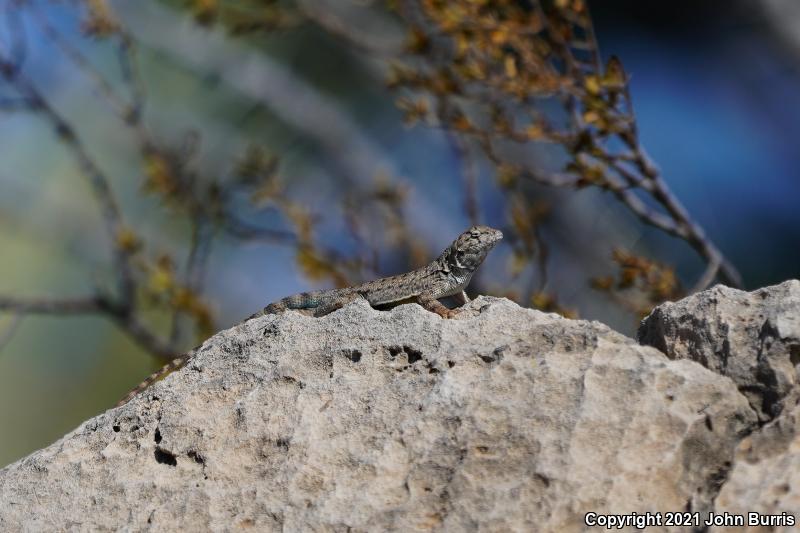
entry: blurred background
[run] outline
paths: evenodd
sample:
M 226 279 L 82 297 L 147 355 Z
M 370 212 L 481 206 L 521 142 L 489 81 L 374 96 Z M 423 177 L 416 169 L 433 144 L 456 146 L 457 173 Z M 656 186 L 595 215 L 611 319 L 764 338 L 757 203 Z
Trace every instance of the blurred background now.
M 719 282 L 751 289 L 800 276 L 800 149 L 800 6 L 789 0 L 742 2 L 682 1 L 656 5 L 617 0 L 586 4 L 580 0 L 539 2 L 381 2 L 368 0 L 224 1 L 204 0 L 81 1 L 3 0 L 0 24 L 0 467 L 56 440 L 86 418 L 104 411 L 169 357 L 240 321 L 276 298 L 304 290 L 337 286 L 408 270 L 432 260 L 459 233 L 476 221 L 503 229 L 506 239 L 487 261 L 468 292 L 511 297 L 522 305 L 606 323 L 630 336 L 651 306 Z

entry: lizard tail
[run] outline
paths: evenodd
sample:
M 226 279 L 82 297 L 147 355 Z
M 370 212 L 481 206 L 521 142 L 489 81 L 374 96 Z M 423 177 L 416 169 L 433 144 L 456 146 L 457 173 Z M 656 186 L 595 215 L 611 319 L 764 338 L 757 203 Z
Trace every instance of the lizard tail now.
M 260 311 L 248 317 L 248 320 L 267 314 L 276 314 L 291 309 L 313 309 L 318 307 L 324 300 L 324 295 L 335 291 L 319 291 L 317 292 L 306 292 L 284 298 L 270 304 Z M 175 358 L 160 369 L 152 374 L 130 391 L 127 395 L 117 402 L 116 407 L 123 405 L 140 393 L 149 388 L 152 384 L 161 379 L 170 373 L 181 368 L 185 365 L 196 350 Z
M 300 310 L 317 308 L 322 302 L 321 292 L 304 292 L 302 293 L 286 297 L 270 304 L 260 311 L 250 316 L 247 320 L 269 314 L 277 314 L 290 309 Z
M 150 387 L 152 384 L 161 379 L 170 373 L 183 367 L 189 361 L 189 355 L 187 354 L 175 358 L 160 369 L 149 376 L 147 378 L 134 388 L 124 397 L 116 403 L 115 407 L 118 407 L 126 403 L 136 395 Z
M 270 304 L 261 310 L 249 316 L 246 320 L 248 320 L 269 314 L 276 314 L 286 310 L 290 308 L 281 300 Z

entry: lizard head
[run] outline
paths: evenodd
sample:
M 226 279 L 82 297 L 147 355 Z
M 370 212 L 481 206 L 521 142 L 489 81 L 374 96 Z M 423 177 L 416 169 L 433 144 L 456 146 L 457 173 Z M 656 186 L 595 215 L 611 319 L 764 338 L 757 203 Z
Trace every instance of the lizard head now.
M 487 255 L 502 238 L 502 231 L 486 226 L 474 226 L 461 234 L 445 251 L 440 258 L 444 267 L 450 271 L 457 273 L 461 272 L 468 273 L 474 272 L 484 260 Z

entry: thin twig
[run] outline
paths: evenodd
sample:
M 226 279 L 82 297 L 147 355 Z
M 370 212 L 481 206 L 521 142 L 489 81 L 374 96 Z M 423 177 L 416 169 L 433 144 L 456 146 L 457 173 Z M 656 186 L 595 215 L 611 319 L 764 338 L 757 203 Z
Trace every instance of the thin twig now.
M 467 146 L 465 140 L 458 136 L 448 136 L 451 140 L 453 146 L 461 162 L 462 174 L 462 180 L 464 187 L 464 208 L 471 225 L 477 225 L 480 221 L 481 217 L 480 212 L 480 207 L 478 199 L 478 171 L 476 163 L 471 152 Z
M 478 179 L 478 169 L 468 144 L 468 139 L 454 132 L 447 128 L 443 128 L 446 138 L 453 150 L 460 164 L 464 195 L 463 205 L 467 217 L 472 225 L 477 225 L 480 221 L 480 209 L 478 201 L 477 183 Z M 440 124 L 447 124 L 451 122 L 451 117 L 455 111 L 445 97 L 438 97 L 436 101 L 436 114 Z
M 13 5 L 10 1 L 6 7 L 6 23 L 10 39 L 9 52 L 9 58 L 16 69 L 20 69 L 27 58 L 27 38 L 25 25 L 18 11 L 21 9 L 21 5 Z
M 304 16 L 331 34 L 342 39 L 354 48 L 368 54 L 380 56 L 386 59 L 392 57 L 402 50 L 405 34 L 395 25 L 389 25 L 395 21 L 386 16 L 380 16 L 380 11 L 369 9 L 365 6 L 357 6 L 355 2 L 334 2 L 327 5 L 316 0 L 299 0 L 295 3 Z M 337 10 L 345 12 L 340 14 Z
M 146 100 L 146 94 L 145 87 L 140 75 L 136 58 L 136 44 L 132 37 L 125 31 L 120 30 L 119 34 L 120 42 L 118 55 L 123 78 L 124 81 L 131 87 L 132 97 L 129 114 L 127 118 L 132 125 L 140 123 Z
M 20 313 L 14 313 L 10 321 L 10 323 L 6 328 L 0 335 L 0 351 L 2 351 L 10 342 L 14 336 L 19 327 L 22 323 L 24 318 L 24 314 Z
M 0 100 L 0 111 L 8 112 L 9 111 L 31 111 L 32 103 L 31 101 L 21 98 L 4 98 Z
M 227 215 L 221 222 L 221 229 L 230 235 L 236 238 L 249 241 L 258 241 L 276 244 L 297 245 L 297 237 L 292 232 L 259 227 L 239 219 L 232 215 Z
M 97 91 L 111 106 L 119 116 L 125 117 L 128 107 L 118 95 L 106 78 L 102 76 L 84 55 L 74 46 L 51 24 L 42 11 L 38 7 L 34 1 L 29 8 L 44 35 L 51 40 L 74 65 L 95 84 Z
M 177 351 L 174 347 L 160 339 L 134 315 L 128 314 L 122 315 L 114 313 L 109 315 L 123 330 L 127 332 L 138 345 L 148 352 L 164 360 L 169 360 L 173 358 Z
M 184 283 L 187 289 L 195 293 L 202 293 L 205 277 L 205 270 L 211 250 L 212 238 L 210 226 L 202 214 L 196 214 L 192 219 L 191 241 L 184 274 Z M 185 337 L 186 318 L 182 309 L 174 308 L 172 315 L 172 321 L 169 342 L 170 346 L 178 346 Z

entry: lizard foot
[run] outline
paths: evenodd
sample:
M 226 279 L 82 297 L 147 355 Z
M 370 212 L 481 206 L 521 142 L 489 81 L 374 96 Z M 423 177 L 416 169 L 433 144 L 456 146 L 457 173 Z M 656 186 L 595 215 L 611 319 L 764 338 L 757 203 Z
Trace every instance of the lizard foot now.
M 447 309 L 446 313 L 439 315 L 446 319 L 450 319 L 454 318 L 460 314 L 463 311 L 459 308 L 455 309 Z

